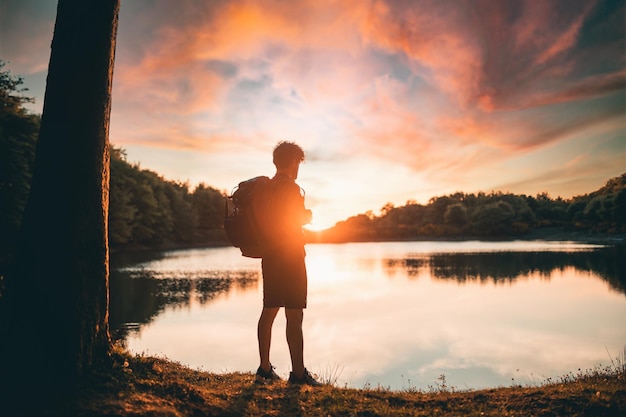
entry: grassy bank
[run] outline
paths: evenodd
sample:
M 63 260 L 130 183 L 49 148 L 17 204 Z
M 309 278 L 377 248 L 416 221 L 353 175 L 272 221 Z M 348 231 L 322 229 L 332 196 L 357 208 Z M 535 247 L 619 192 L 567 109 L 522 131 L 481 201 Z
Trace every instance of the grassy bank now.
M 383 389 L 358 389 L 340 388 L 329 384 L 318 388 L 289 386 L 284 382 L 263 386 L 255 384 L 253 373 L 214 374 L 193 370 L 171 361 L 152 357 L 134 356 L 117 349 L 113 354 L 112 363 L 88 380 L 71 401 L 52 409 L 45 410 L 43 415 L 54 416 L 321 416 L 428 416 L 436 415 L 459 416 L 626 416 L 626 384 L 623 363 L 619 361 L 606 368 L 586 371 L 564 376 L 557 381 L 548 381 L 533 387 L 517 386 L 471 391 L 457 391 L 439 383 L 427 392 L 413 390 L 394 392 Z

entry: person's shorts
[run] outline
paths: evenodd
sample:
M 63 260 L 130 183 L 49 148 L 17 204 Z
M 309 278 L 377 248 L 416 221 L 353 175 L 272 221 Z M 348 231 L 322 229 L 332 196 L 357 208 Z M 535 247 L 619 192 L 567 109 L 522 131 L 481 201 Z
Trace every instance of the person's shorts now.
M 263 288 L 263 307 L 268 308 L 282 307 L 289 308 L 306 308 L 307 300 L 307 277 L 304 254 L 300 255 L 299 253 L 291 256 L 270 256 L 262 258 Z

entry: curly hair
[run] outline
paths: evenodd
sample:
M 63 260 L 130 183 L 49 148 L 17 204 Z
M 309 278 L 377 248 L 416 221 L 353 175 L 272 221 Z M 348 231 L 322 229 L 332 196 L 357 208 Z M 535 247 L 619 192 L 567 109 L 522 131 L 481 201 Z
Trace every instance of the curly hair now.
M 283 168 L 288 166 L 294 162 L 303 162 L 305 158 L 304 152 L 302 148 L 298 145 L 292 142 L 286 141 L 280 141 L 276 146 L 273 151 L 273 161 L 274 165 L 278 168 Z

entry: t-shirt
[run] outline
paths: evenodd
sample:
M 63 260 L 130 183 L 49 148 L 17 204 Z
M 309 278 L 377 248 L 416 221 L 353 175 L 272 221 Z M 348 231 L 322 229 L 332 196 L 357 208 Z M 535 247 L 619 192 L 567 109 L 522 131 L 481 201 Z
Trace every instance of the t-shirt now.
M 305 208 L 303 192 L 294 180 L 282 174 L 277 174 L 266 184 L 262 194 L 263 198 L 258 204 L 259 210 L 259 225 L 263 243 L 267 248 L 267 253 L 271 255 L 281 253 L 290 254 L 304 252 L 305 241 L 302 226 L 311 221 L 311 211 Z

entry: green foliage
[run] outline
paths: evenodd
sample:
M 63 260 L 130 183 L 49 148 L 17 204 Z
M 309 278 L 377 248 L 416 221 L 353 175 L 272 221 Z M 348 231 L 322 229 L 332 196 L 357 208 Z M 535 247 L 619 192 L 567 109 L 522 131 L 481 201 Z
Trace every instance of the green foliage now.
M 515 211 L 511 205 L 505 201 L 499 200 L 500 201 L 485 204 L 474 210 L 472 214 L 472 228 L 476 235 L 483 236 L 502 236 L 510 233 L 515 215 Z
M 34 165 L 35 148 L 40 124 L 40 117 L 29 113 L 22 105 L 27 102 L 32 102 L 32 99 L 21 95 L 26 89 L 20 88 L 23 82 L 22 78 L 12 76 L 9 70 L 3 70 L 6 64 L 0 59 L 0 256 L 4 257 L 14 249 L 21 222 L 22 213 L 28 196 Z
M 460 229 L 464 228 L 467 224 L 469 219 L 468 217 L 467 208 L 461 203 L 456 203 L 448 205 L 444 214 L 444 222 L 449 225 L 456 227 Z
M 224 215 L 224 196 L 216 192 L 216 190 L 202 183 L 200 183 L 191 195 L 191 205 L 199 215 L 194 219 L 189 220 L 196 222 L 200 239 L 213 239 L 217 230 L 222 231 Z
M 23 95 L 28 89 L 19 87 L 23 84 L 23 78 L 11 75 L 10 70 L 2 70 L 6 65 L 6 61 L 0 60 L 0 114 L 3 116 L 10 114 L 26 114 L 27 110 L 23 106 L 24 103 L 29 102 L 34 102 L 34 99 Z
M 610 233 L 626 233 L 626 173 L 609 180 L 604 187 L 593 193 L 575 197 L 568 201 L 559 198 L 553 199 L 546 193 L 540 193 L 536 197 L 499 192 L 468 194 L 458 192 L 450 195 L 432 198 L 426 206 L 410 201 L 403 207 L 396 207 L 389 203 L 382 208 L 380 216 L 373 216 L 371 212 L 351 217 L 318 236 L 318 240 L 331 241 L 394 240 L 440 237 L 511 237 L 520 236 L 534 229 L 548 227 L 556 227 L 569 230 Z
M 134 184 L 131 180 L 132 174 L 132 168 L 126 161 L 126 156 L 123 150 L 111 147 L 111 158 L 110 163 L 111 171 L 117 174 L 110 177 L 109 208 L 109 240 L 112 245 L 119 245 L 130 241 L 132 234 L 132 226 L 134 222 L 137 209 L 132 203 L 133 195 L 133 188 Z
M 167 246 L 199 245 L 225 241 L 222 229 L 224 202 L 225 196 L 220 192 L 203 184 L 199 185 L 190 193 L 188 184 L 165 180 L 153 171 L 142 169 L 137 164 L 133 165 L 128 162 L 124 150 L 111 147 L 111 173 L 109 227 L 109 239 L 112 247 L 140 246 L 150 247 Z

